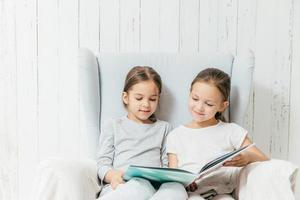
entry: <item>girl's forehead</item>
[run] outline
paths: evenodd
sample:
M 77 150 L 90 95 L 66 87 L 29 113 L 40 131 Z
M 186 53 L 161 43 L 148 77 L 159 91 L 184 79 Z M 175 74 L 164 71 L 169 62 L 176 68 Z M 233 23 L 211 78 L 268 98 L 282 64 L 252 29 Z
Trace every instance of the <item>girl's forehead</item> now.
M 133 85 L 130 89 L 129 91 L 136 93 L 136 92 L 139 93 L 143 94 L 144 93 L 158 93 L 158 89 L 159 90 L 156 84 L 151 80 L 147 81 L 142 81 Z
M 209 98 L 217 98 L 222 97 L 222 95 L 218 88 L 213 84 L 212 83 L 200 82 L 196 82 L 192 87 L 191 93 L 195 95 L 197 95 Z
M 212 83 L 206 82 L 197 82 L 193 84 L 192 89 L 193 90 L 197 91 L 198 90 L 203 90 L 214 91 L 219 89 Z

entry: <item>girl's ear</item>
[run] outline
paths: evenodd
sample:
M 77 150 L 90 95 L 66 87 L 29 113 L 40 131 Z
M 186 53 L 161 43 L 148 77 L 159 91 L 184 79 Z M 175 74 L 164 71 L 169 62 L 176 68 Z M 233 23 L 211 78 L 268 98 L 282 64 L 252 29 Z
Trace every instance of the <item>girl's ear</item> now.
M 124 104 L 128 105 L 129 100 L 128 99 L 128 93 L 127 92 L 123 92 L 122 95 L 122 97 Z
M 225 110 L 229 105 L 229 101 L 224 101 L 222 104 L 221 111 L 220 109 L 221 112 L 225 111 Z

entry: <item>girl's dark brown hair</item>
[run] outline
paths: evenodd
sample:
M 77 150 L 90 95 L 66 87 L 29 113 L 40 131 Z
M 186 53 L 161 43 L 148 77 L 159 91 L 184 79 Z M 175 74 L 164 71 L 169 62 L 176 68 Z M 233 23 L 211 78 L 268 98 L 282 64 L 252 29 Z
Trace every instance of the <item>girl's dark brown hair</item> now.
M 211 84 L 218 88 L 218 89 L 222 95 L 224 101 L 229 101 L 230 93 L 231 82 L 230 77 L 228 74 L 221 70 L 216 68 L 207 68 L 198 73 L 198 74 L 194 79 L 191 84 L 190 91 L 191 91 L 194 84 L 198 82 L 202 82 L 206 83 Z M 219 120 L 226 121 L 225 116 L 224 118 L 223 113 L 219 112 L 217 112 L 215 116 L 216 119 Z
M 159 91 L 159 94 L 161 94 L 162 88 L 162 83 L 160 75 L 151 67 L 147 66 L 135 66 L 129 71 L 126 77 L 124 85 L 123 92 L 128 92 L 132 87 L 134 85 L 144 81 L 153 81 L 154 83 L 157 87 Z M 152 121 L 155 122 L 156 120 L 156 118 L 154 114 L 153 114 L 148 118 Z

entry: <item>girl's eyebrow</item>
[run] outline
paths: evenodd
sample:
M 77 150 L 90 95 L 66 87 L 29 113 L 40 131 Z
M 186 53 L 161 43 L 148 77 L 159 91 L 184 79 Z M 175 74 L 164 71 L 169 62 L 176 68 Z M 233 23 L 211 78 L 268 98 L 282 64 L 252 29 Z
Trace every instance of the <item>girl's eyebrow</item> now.
M 210 99 L 206 99 L 207 102 L 215 103 L 215 101 Z M 199 96 L 197 94 L 193 93 L 192 92 L 192 96 L 195 97 L 199 98 Z
M 145 95 L 138 93 L 134 93 L 134 95 L 139 96 L 145 96 Z M 155 96 L 156 98 L 158 95 L 157 94 L 154 94 L 150 96 L 153 97 Z

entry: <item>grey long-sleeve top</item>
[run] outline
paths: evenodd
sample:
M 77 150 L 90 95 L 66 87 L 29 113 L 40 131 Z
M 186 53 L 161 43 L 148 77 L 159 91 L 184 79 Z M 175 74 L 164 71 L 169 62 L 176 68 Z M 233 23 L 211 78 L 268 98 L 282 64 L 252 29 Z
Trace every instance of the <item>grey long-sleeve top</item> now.
M 98 177 L 103 180 L 107 172 L 111 169 L 119 169 L 125 171 L 129 165 L 139 165 L 156 167 L 167 166 L 168 162 L 167 159 L 165 143 L 167 134 L 170 132 L 171 128 L 168 122 L 158 120 L 152 124 L 140 124 L 130 120 L 126 116 L 116 119 L 112 119 L 105 122 L 102 127 L 99 142 L 99 149 L 97 155 Z

